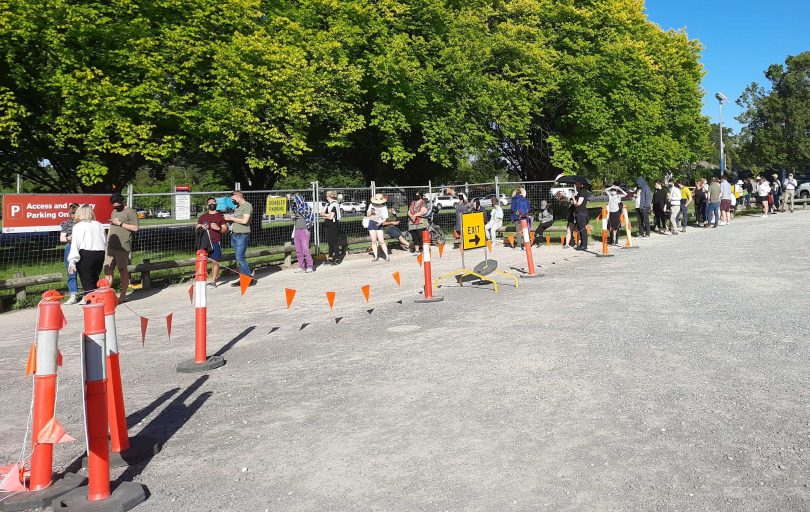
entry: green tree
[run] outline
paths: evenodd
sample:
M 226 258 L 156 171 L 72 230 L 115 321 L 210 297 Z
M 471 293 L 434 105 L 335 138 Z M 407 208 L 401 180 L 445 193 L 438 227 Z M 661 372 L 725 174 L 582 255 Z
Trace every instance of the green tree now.
M 742 153 L 759 169 L 776 168 L 798 173 L 810 168 L 810 51 L 786 58 L 785 66 L 778 64 L 771 65 L 764 74 L 771 88 L 767 89 L 756 83 L 750 84 L 736 102 L 746 110 L 736 119 L 744 124 L 741 134 L 742 142 Z

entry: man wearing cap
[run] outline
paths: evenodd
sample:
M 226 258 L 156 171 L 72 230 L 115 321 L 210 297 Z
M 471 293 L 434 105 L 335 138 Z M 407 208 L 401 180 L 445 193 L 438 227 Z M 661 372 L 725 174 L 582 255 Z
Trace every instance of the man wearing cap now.
M 779 210 L 781 203 L 781 186 L 778 174 L 774 173 L 772 176 L 772 185 L 771 183 L 772 194 L 771 192 L 773 203 L 771 209 L 771 213 L 775 213 Z
M 113 193 L 110 198 L 113 209 L 110 220 L 110 225 L 108 233 L 104 270 L 107 279 L 112 286 L 114 268 L 118 268 L 120 276 L 120 286 L 119 301 L 125 302 L 130 279 L 128 268 L 132 246 L 133 233 L 139 231 L 139 222 L 136 212 L 130 207 L 125 205 L 125 201 L 122 195 L 118 193 Z
M 250 221 L 252 216 L 253 208 L 252 204 L 246 201 L 241 190 L 236 190 L 231 193 L 231 198 L 237 206 L 232 214 L 225 214 L 224 217 L 226 221 L 231 223 L 230 227 L 231 233 L 231 244 L 234 249 L 239 272 L 244 275 L 253 277 L 253 275 L 246 259 L 246 253 L 250 237 Z M 237 281 L 231 285 L 236 287 L 240 286 L 240 282 Z M 257 280 L 253 279 L 250 286 L 255 285 Z
M 798 185 L 797 180 L 794 178 L 792 173 L 789 173 L 787 178 L 785 179 L 783 188 L 785 196 L 784 200 L 782 203 L 781 211 L 785 212 L 789 205 L 789 211 L 793 214 L 794 206 L 795 192 Z

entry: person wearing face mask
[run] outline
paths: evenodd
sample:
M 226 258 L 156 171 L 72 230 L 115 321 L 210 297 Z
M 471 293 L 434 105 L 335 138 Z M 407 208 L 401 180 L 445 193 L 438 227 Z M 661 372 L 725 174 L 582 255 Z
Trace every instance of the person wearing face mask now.
M 211 262 L 211 275 L 208 281 L 208 286 L 216 287 L 220 271 L 219 261 L 221 258 L 221 235 L 227 232 L 227 225 L 223 214 L 217 211 L 216 200 L 213 196 L 207 199 L 207 211 L 199 217 L 196 228 L 198 235 L 198 249 L 206 250 L 208 257 Z
M 553 225 L 554 219 L 553 214 L 546 200 L 541 200 L 540 205 L 540 210 L 538 214 L 538 225 L 535 232 L 535 238 L 534 245 L 541 246 L 543 242 L 545 230 L 549 229 Z
M 125 205 L 125 201 L 122 195 L 118 193 L 113 193 L 110 198 L 113 209 L 111 216 L 107 240 L 106 254 L 104 262 L 104 271 L 107 279 L 112 287 L 114 269 L 118 267 L 120 278 L 120 286 L 119 301 L 126 302 L 126 294 L 130 280 L 128 269 L 132 247 L 133 234 L 139 230 L 139 222 L 136 212 L 130 207 Z
M 250 286 L 256 285 L 256 280 L 249 266 L 246 257 L 246 253 L 251 235 L 250 221 L 252 217 L 253 209 L 252 204 L 245 200 L 242 190 L 234 190 L 231 195 L 231 199 L 237 205 L 233 213 L 224 215 L 225 220 L 230 223 L 231 237 L 231 244 L 234 249 L 235 256 L 238 266 L 238 272 L 244 275 L 253 277 Z M 238 280 L 230 286 L 237 287 L 241 286 Z

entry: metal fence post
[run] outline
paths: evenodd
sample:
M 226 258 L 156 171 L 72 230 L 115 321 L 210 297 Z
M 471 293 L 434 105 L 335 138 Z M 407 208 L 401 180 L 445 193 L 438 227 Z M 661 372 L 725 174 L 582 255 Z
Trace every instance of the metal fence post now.
M 312 203 L 313 207 L 312 207 L 314 215 L 314 226 L 313 224 L 314 232 L 315 253 L 316 255 L 320 254 L 319 218 L 320 212 L 318 194 L 319 196 L 319 186 L 317 181 L 313 181 L 312 184 L 313 201 Z
M 469 201 L 469 186 L 468 182 L 465 182 L 465 196 Z
M 370 197 L 373 197 L 376 193 L 376 185 L 375 181 L 372 180 L 370 183 Z
M 127 197 L 127 205 L 131 208 L 133 207 L 134 199 L 134 186 L 132 183 L 128 184 Z
M 21 174 L 17 173 L 16 176 L 16 193 L 19 194 L 21 193 L 22 185 L 22 179 Z
M 427 199 L 431 201 L 432 201 L 432 182 L 433 181 L 429 180 L 428 185 L 428 194 L 426 198 Z
M 235 190 L 241 190 L 241 183 L 239 182 L 235 182 L 234 189 Z
M 499 177 L 496 175 L 494 179 L 495 192 L 496 198 L 497 196 L 499 201 L 500 199 L 500 194 L 499 181 Z

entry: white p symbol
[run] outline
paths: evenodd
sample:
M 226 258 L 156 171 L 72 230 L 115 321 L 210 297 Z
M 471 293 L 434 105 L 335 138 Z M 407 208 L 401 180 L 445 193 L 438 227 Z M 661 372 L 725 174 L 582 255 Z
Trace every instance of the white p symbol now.
M 21 206 L 16 204 L 12 204 L 10 210 L 10 215 L 12 218 L 17 216 L 20 214 L 21 210 Z

